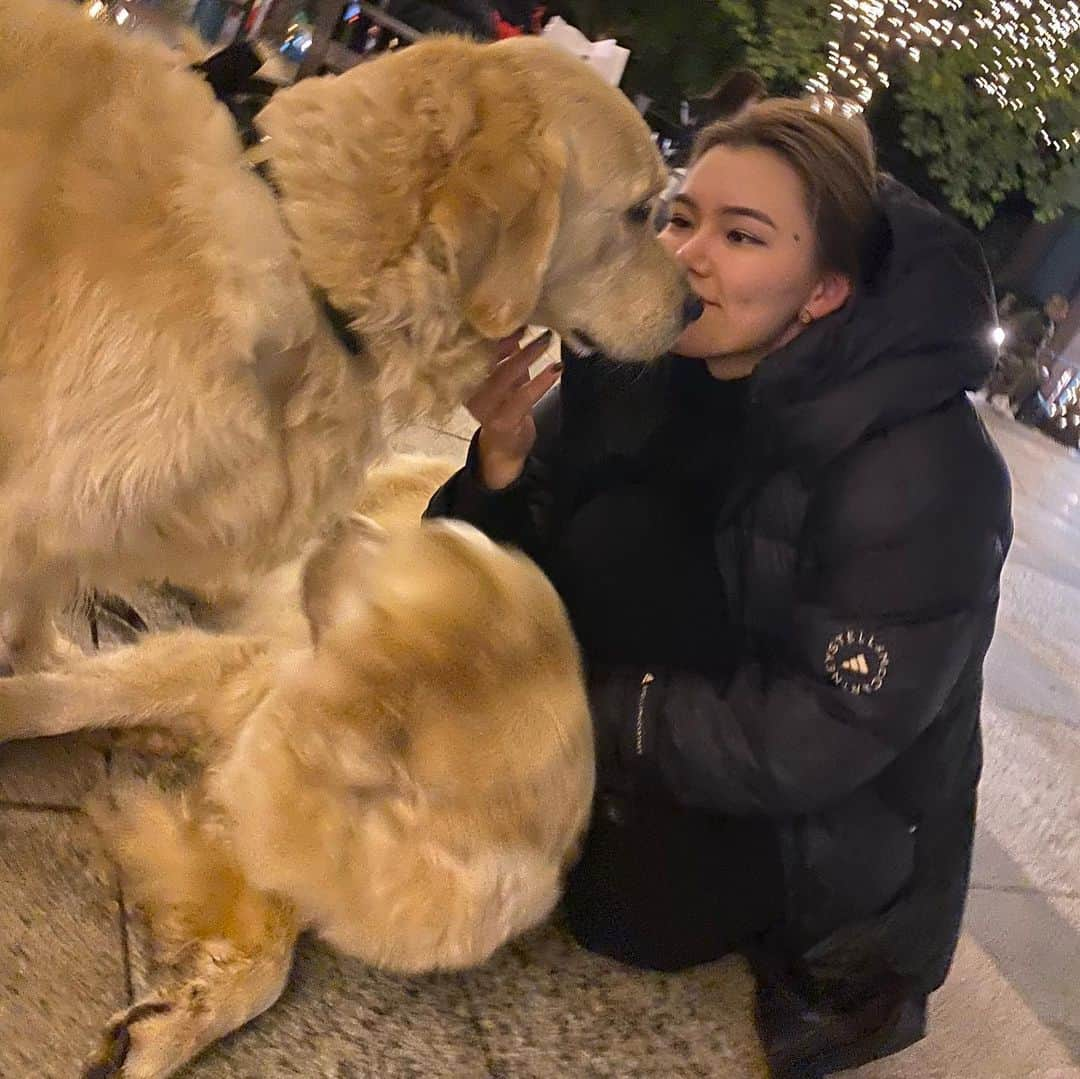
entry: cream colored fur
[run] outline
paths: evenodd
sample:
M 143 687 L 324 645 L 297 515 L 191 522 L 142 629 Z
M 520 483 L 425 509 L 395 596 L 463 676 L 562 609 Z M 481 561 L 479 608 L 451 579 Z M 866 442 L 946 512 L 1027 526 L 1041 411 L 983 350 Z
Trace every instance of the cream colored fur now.
M 221 609 L 211 608 L 199 611 L 197 621 L 202 628 L 225 634 L 263 635 L 274 640 L 279 647 L 301 647 L 310 639 L 310 627 L 304 609 L 302 588 L 306 555 L 281 564 L 260 580 L 259 587 L 233 599 Z M 354 505 L 354 513 L 373 520 L 386 531 L 395 532 L 418 524 L 433 493 L 459 469 L 460 462 L 446 458 L 417 454 L 394 454 L 372 467 L 366 476 L 361 493 Z
M 414 523 L 434 482 L 444 477 L 446 465 L 397 461 L 374 482 L 390 532 L 361 517 L 342 524 L 309 555 L 300 585 L 311 637 L 299 648 L 282 639 L 184 632 L 147 638 L 136 646 L 76 662 L 62 672 L 0 679 L 0 741 L 93 727 L 160 728 L 187 741 L 204 766 L 199 783 L 179 796 L 140 786 L 121 794 L 116 807 L 99 806 L 98 821 L 123 868 L 128 895 L 147 913 L 159 957 L 173 968 L 173 978 L 110 1023 L 88 1076 L 159 1079 L 273 1003 L 286 982 L 296 936 L 308 928 L 335 947 L 385 969 L 408 972 L 458 968 L 483 962 L 499 945 L 543 919 L 557 900 L 562 876 L 587 821 L 593 788 L 592 739 L 577 650 L 559 599 L 538 569 L 524 556 L 497 547 L 473 529 L 455 522 Z
M 529 321 L 585 333 L 614 358 L 646 358 L 661 353 L 679 333 L 686 284 L 647 226 L 626 211 L 662 188 L 665 176 L 646 127 L 627 100 L 574 58 L 537 40 L 483 46 L 449 37 L 428 41 L 330 78 L 308 80 L 277 94 L 260 119 L 281 202 L 247 169 L 231 119 L 201 80 L 148 43 L 89 21 L 63 0 L 0 0 L 0 634 L 21 671 L 51 664 L 59 651 L 51 616 L 78 585 L 118 590 L 139 579 L 168 580 L 208 596 L 241 596 L 352 503 L 358 485 L 394 422 L 454 406 L 491 361 L 490 341 Z M 363 356 L 351 359 L 340 347 L 310 296 L 312 284 L 325 290 L 367 342 Z

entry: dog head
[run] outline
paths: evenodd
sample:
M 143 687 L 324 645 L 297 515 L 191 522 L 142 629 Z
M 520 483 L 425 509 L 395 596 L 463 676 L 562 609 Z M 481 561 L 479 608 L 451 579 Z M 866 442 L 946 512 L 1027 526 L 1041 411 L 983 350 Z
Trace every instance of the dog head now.
M 648 360 L 664 352 L 681 332 L 689 290 L 682 273 L 657 240 L 650 225 L 651 206 L 667 179 L 647 126 L 626 98 L 570 53 L 533 38 L 485 46 L 450 37 L 427 40 L 331 79 L 310 79 L 278 94 L 259 118 L 270 138 L 270 156 L 303 268 L 355 322 L 384 371 L 384 389 L 406 413 L 458 403 L 491 361 L 481 341 L 501 338 L 527 322 L 549 325 L 580 350 L 595 348 L 618 360 Z
M 309 558 L 303 578 L 303 602 L 317 648 L 303 694 L 364 746 L 357 776 L 378 770 L 377 784 L 451 799 L 479 797 L 486 790 L 528 787 L 538 776 L 573 755 L 573 777 L 591 773 L 591 737 L 577 648 L 561 600 L 537 566 L 520 553 L 499 547 L 472 527 L 455 521 L 435 521 L 389 533 L 365 518 L 355 517 L 341 525 Z M 349 739 L 337 739 L 341 759 Z
M 685 325 L 684 307 L 691 294 L 683 274 L 657 239 L 653 223 L 656 201 L 669 179 L 646 124 L 625 95 L 604 83 L 593 70 L 570 54 L 534 38 L 517 38 L 497 46 L 519 67 L 539 106 L 545 138 L 566 161 L 559 198 L 559 214 L 546 263 L 535 285 L 534 304 L 526 321 L 551 327 L 577 352 L 599 351 L 615 361 L 648 361 L 668 350 Z

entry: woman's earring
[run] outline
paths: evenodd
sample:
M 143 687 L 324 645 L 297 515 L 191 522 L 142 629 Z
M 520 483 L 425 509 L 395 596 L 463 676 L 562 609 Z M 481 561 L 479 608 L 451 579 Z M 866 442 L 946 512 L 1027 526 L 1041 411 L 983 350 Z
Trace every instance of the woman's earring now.
M 803 308 L 799 313 L 798 318 L 799 322 L 806 326 L 810 325 L 813 321 L 813 317 L 808 308 Z

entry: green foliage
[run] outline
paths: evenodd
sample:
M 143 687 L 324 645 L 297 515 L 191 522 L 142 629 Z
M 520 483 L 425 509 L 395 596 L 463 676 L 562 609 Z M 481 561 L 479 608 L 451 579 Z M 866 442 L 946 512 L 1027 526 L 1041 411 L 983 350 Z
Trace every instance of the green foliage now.
M 740 9 L 744 18 L 749 9 L 745 3 L 710 0 L 627 0 L 571 0 L 560 7 L 566 10 L 566 17 L 592 38 L 614 37 L 632 52 L 622 87 L 632 96 L 640 92 L 653 99 L 656 109 L 670 117 L 677 116 L 680 100 L 708 92 L 730 68 L 741 63 L 746 48 L 738 23 Z
M 1048 78 L 1034 81 L 1035 92 L 1028 91 L 1026 83 L 1011 91 L 1023 105 L 1020 109 L 1004 108 L 973 83 L 994 44 L 1004 53 L 1003 43 L 987 41 L 978 47 L 923 54 L 919 63 L 907 63 L 898 81 L 896 93 L 901 115 L 900 127 L 905 146 L 922 159 L 930 176 L 937 182 L 953 207 L 981 228 L 991 220 L 998 205 L 1010 194 L 1021 193 L 1033 204 L 1038 219 L 1052 218 L 1080 197 L 1080 156 L 1070 133 L 1080 128 L 1080 97 L 1074 87 L 1054 86 Z M 1060 145 L 1055 151 L 1040 132 L 1043 127 Z M 1035 108 L 1039 107 L 1046 119 L 1044 124 Z
M 828 15 L 828 4 L 817 0 L 765 0 L 751 5 L 741 0 L 715 0 L 738 30 L 746 48 L 742 63 L 758 73 L 776 94 L 797 94 L 802 92 L 809 78 L 820 71 L 826 54 L 828 41 L 836 35 L 836 23 Z

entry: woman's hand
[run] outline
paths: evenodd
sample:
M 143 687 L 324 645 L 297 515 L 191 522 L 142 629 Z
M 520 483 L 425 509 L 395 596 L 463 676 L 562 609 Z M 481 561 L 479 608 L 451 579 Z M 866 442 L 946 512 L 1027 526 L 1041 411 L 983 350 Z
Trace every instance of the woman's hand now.
M 478 441 L 478 463 L 481 482 L 490 490 L 502 490 L 520 477 L 536 439 L 536 430 L 531 410 L 557 381 L 562 370 L 562 363 L 548 365 L 534 377 L 530 377 L 529 366 L 541 357 L 551 341 L 551 331 L 546 331 L 523 348 L 518 347 L 523 330 L 498 342 L 496 356 L 492 370 L 479 389 L 465 404 L 480 426 Z

